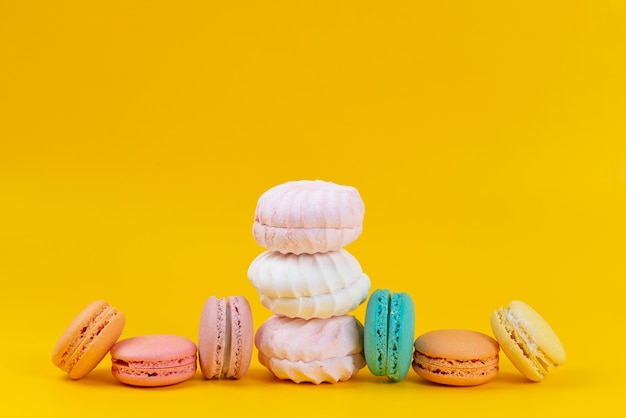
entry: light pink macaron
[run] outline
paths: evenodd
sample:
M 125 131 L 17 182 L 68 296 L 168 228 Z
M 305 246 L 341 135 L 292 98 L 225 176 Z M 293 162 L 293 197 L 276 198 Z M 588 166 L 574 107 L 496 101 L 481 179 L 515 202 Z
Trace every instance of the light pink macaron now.
M 211 296 L 205 303 L 201 314 L 198 339 L 198 347 L 199 363 L 203 374 L 206 379 L 216 379 L 223 378 L 238 379 L 244 376 L 248 370 L 251 361 L 253 345 L 253 336 L 254 332 L 251 308 L 246 298 L 242 296 L 233 296 L 222 298 Z
M 364 215 L 364 204 L 358 191 L 353 187 L 320 180 L 301 180 L 287 182 L 273 187 L 262 194 L 257 203 L 253 227 L 253 235 L 257 243 L 271 251 L 297 254 L 336 251 L 352 242 L 361 235 Z
M 171 385 L 190 379 L 195 373 L 197 369 L 197 348 L 194 342 L 184 337 L 167 334 L 156 334 L 134 337 L 119 341 L 111 348 L 110 352 L 112 363 L 112 375 L 121 382 L 129 385 L 150 387 Z

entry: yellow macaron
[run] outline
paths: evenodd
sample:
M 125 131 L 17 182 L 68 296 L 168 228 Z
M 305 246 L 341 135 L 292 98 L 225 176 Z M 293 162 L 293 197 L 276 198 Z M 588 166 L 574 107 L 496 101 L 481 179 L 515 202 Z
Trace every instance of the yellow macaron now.
M 495 337 L 503 351 L 516 368 L 529 380 L 537 382 L 541 381 L 554 369 L 564 363 L 566 358 L 565 351 L 557 335 L 545 319 L 526 303 L 514 299 L 506 306 L 496 309 L 491 316 L 491 326 Z

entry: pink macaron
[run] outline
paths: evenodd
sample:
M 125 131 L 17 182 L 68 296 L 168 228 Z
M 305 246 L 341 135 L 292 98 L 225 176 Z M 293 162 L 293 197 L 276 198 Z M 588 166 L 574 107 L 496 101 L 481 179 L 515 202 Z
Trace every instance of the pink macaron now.
M 205 379 L 217 379 L 221 378 L 238 379 L 244 376 L 248 370 L 251 360 L 254 341 L 253 336 L 254 332 L 251 308 L 246 298 L 242 296 L 233 296 L 222 298 L 211 296 L 205 303 L 201 314 L 198 339 L 198 351 L 200 367 Z
M 156 334 L 134 337 L 119 341 L 110 350 L 113 376 L 121 382 L 129 385 L 149 387 L 172 385 L 190 379 L 195 373 L 197 369 L 197 348 L 194 342 L 184 337 L 167 334 Z

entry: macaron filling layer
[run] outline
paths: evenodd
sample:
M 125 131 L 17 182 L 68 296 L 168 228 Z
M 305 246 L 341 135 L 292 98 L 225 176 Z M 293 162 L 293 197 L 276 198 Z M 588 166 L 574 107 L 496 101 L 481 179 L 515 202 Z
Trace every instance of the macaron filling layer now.
M 499 372 L 499 358 L 497 355 L 493 357 L 484 359 L 459 360 L 455 359 L 448 359 L 429 356 L 421 352 L 415 351 L 414 356 L 414 366 L 431 373 L 445 375 L 467 376 L 488 375 Z
M 227 333 L 225 328 L 230 327 L 228 316 L 228 310 L 224 299 L 220 298 L 217 301 L 216 317 L 217 315 L 217 341 L 215 355 L 215 362 L 214 366 L 211 370 L 211 378 L 219 377 L 220 373 L 225 369 L 225 358 L 228 351 Z
M 79 335 L 75 338 L 62 355 L 58 367 L 65 372 L 70 372 L 78 362 L 82 356 L 92 345 L 97 337 L 102 331 L 113 319 L 119 313 L 116 309 L 107 304 L 103 304 L 98 310 L 93 313 L 81 329 Z
M 537 345 L 532 336 L 527 330 L 529 328 L 525 322 L 521 319 L 516 317 L 514 312 L 510 309 L 506 307 L 502 307 L 496 311 L 497 319 L 503 326 L 507 334 L 527 359 L 531 362 L 535 369 L 540 375 L 544 376 L 548 374 L 550 369 L 558 366 L 557 362 L 552 359 Z
M 173 364 L 172 367 L 168 367 L 164 364 L 159 364 L 152 368 L 148 367 L 135 367 L 137 364 L 130 365 L 124 361 L 114 360 L 112 366 L 112 371 L 115 377 L 122 382 L 133 385 L 146 386 L 158 386 L 177 383 L 186 380 L 195 374 L 197 368 L 194 356 L 189 364 L 189 359 L 185 359 L 186 363 L 182 363 L 178 365 Z
M 388 354 L 386 375 L 395 378 L 398 374 L 399 363 L 400 340 L 402 333 L 402 324 L 400 315 L 394 314 L 400 311 L 401 302 L 399 298 L 399 294 L 392 294 L 389 308 L 390 312 L 388 318 L 389 323 L 387 348 Z
M 184 357 L 179 359 L 163 360 L 125 360 L 116 358 L 112 358 L 112 364 L 120 368 L 127 368 L 135 370 L 143 370 L 166 369 L 178 368 L 186 366 L 190 364 L 195 364 L 196 358 L 196 354 Z
M 231 356 L 232 334 L 233 328 L 231 324 L 232 318 L 231 312 L 231 308 L 235 308 L 231 305 L 229 297 L 226 300 L 226 304 L 223 333 L 223 337 L 220 337 L 223 343 L 222 352 L 223 359 L 222 357 L 221 377 L 228 377 L 230 374 L 230 370 L 233 369 L 230 365 L 231 359 L 236 360 L 238 356 Z

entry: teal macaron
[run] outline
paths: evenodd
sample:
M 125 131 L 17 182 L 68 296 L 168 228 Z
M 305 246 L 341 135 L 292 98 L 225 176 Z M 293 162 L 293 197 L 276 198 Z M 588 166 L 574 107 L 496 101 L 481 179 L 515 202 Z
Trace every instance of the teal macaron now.
M 392 292 L 387 289 L 377 289 L 371 295 L 367 304 L 364 325 L 364 352 L 367 365 L 371 373 L 376 376 L 386 376 L 391 382 L 398 382 L 405 378 L 411 365 L 413 352 L 415 320 L 414 304 L 409 294 L 400 292 Z

